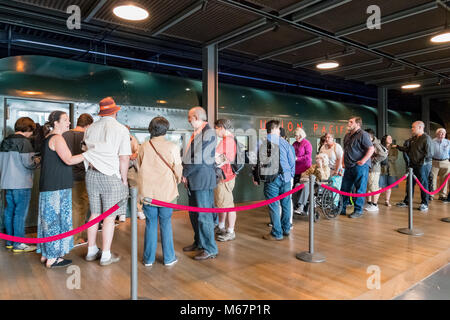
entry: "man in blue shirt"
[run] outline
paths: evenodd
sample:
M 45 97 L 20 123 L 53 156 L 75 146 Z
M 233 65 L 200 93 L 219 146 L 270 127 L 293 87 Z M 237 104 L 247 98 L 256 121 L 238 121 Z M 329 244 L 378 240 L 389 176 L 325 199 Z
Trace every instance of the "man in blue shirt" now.
M 367 185 L 369 170 L 371 166 L 371 157 L 373 154 L 375 149 L 370 138 L 369 134 L 361 129 L 362 123 L 362 119 L 359 117 L 353 117 L 348 120 L 347 133 L 344 138 L 344 159 L 345 171 L 341 187 L 341 190 L 345 192 L 352 192 L 354 186 L 357 194 L 365 193 L 367 189 Z M 364 197 L 357 197 L 354 204 L 354 211 L 348 218 L 357 218 L 363 215 Z M 349 202 L 349 197 L 343 195 L 343 208 L 341 214 L 346 216 L 346 207 Z
M 266 199 L 271 199 L 291 190 L 291 180 L 295 174 L 295 155 L 294 150 L 288 142 L 280 137 L 280 122 L 277 120 L 272 120 L 266 123 L 267 136 L 267 140 L 262 143 L 258 152 L 260 160 L 265 157 L 271 161 L 270 167 L 266 173 L 262 168 L 260 173 L 265 174 L 264 189 L 264 194 Z M 271 219 L 273 225 L 270 233 L 263 236 L 264 240 L 283 240 L 283 236 L 289 236 L 290 229 L 291 205 L 291 195 L 269 205 L 269 211 Z M 268 146 L 271 150 L 270 154 L 266 149 Z M 259 184 L 260 181 L 255 181 L 255 184 Z M 280 204 L 281 202 L 281 216 L 280 213 Z
M 443 127 L 436 130 L 436 137 L 432 143 L 432 159 L 432 190 L 436 190 L 444 181 L 450 172 L 450 164 L 449 160 L 450 146 L 450 140 L 446 139 L 446 131 Z M 445 200 L 447 195 L 448 187 L 447 189 L 448 184 L 446 184 L 439 194 L 439 200 Z

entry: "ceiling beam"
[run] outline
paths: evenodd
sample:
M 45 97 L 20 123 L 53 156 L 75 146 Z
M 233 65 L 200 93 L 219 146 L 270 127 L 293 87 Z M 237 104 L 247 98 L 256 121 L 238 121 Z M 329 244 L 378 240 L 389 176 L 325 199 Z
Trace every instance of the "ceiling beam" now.
M 316 5 L 315 5 L 295 14 L 293 14 L 292 19 L 292 21 L 297 22 L 304 20 L 305 20 L 314 16 L 325 12 L 345 4 L 351 2 L 351 0 L 327 0 L 325 1 L 321 1 L 323 2 Z
M 422 55 L 439 51 L 446 50 L 450 48 L 450 44 L 447 44 L 443 45 L 439 45 L 428 48 L 421 49 L 413 51 L 402 53 L 395 56 L 395 57 L 399 59 L 403 59 L 420 55 Z
M 153 36 L 157 36 L 178 23 L 197 12 L 203 8 L 205 2 L 204 0 L 200 0 L 185 8 L 164 22 L 153 30 L 150 31 L 152 37 Z
M 381 18 L 381 24 L 383 25 L 409 17 L 429 11 L 437 8 L 438 4 L 434 1 L 433 1 L 415 7 L 400 11 L 390 15 Z M 366 22 L 341 30 L 335 33 L 337 37 L 347 36 L 348 35 L 362 31 L 367 30 L 367 26 Z
M 88 13 L 85 19 L 84 18 L 84 22 L 90 22 L 92 19 L 100 10 L 107 2 L 107 0 L 99 0 L 95 5 Z
M 376 49 L 401 43 L 405 42 L 424 37 L 431 36 L 438 33 L 445 28 L 443 27 L 445 26 L 440 26 L 438 27 L 429 29 L 406 35 L 393 38 L 375 43 L 369 45 L 368 47 L 371 49 Z
M 277 23 L 267 23 L 267 24 L 258 28 L 252 30 L 248 32 L 223 42 L 219 43 L 219 48 L 218 46 L 219 51 L 233 46 L 253 38 L 266 33 L 274 30 L 278 25 Z
M 314 38 L 309 40 L 300 42 L 283 48 L 272 51 L 262 55 L 262 56 L 258 57 L 257 61 L 274 57 L 303 48 L 311 46 L 319 43 L 323 40 L 319 37 L 318 38 Z
M 334 59 L 351 55 L 355 54 L 356 52 L 357 51 L 352 48 L 350 48 L 350 49 L 325 56 L 324 57 L 316 58 L 308 60 L 302 62 L 296 63 L 292 65 L 293 68 L 304 67 L 329 59 Z
M 450 58 L 442 58 L 440 59 L 432 60 L 421 62 L 418 63 L 419 66 L 423 66 L 423 67 L 432 65 L 441 64 L 449 63 L 450 62 Z
M 361 68 L 373 65 L 382 63 L 383 62 L 383 58 L 379 58 L 377 59 L 371 60 L 359 63 L 348 65 L 331 70 L 328 70 L 320 73 L 325 74 L 326 74 L 342 72 L 355 69 Z
M 347 76 L 346 75 L 345 80 L 354 80 L 368 77 L 381 75 L 383 74 L 405 70 L 405 66 L 398 66 L 400 67 L 396 67 L 387 69 L 379 70 L 371 72 L 366 73 L 358 74 Z
M 364 83 L 369 84 L 374 84 L 376 85 L 382 83 L 388 82 L 392 82 L 398 80 L 409 79 L 413 79 L 410 81 L 421 81 L 419 80 L 415 80 L 414 78 L 419 76 L 423 76 L 424 73 L 422 72 L 417 72 L 415 73 L 391 77 L 378 79 L 374 80 L 367 81 Z
M 308 7 L 316 4 L 322 1 L 323 0 L 303 0 L 284 8 L 279 11 L 279 16 L 284 17 L 293 13 L 299 11 Z
M 204 43 L 203 46 L 208 46 L 210 45 L 219 43 L 240 35 L 244 33 L 259 27 L 265 25 L 267 21 L 267 19 L 263 18 L 261 18 L 243 26 L 237 28 L 228 33 L 219 36 Z

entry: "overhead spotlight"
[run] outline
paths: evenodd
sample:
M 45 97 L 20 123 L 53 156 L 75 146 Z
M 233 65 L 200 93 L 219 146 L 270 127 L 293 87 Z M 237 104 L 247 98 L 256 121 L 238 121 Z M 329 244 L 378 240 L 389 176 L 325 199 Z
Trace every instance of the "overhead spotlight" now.
M 317 69 L 325 70 L 332 69 L 339 67 L 339 63 L 335 61 L 331 60 L 327 61 L 325 61 L 318 64 L 316 66 Z
M 421 87 L 421 84 L 417 83 L 409 83 L 404 85 L 400 88 L 408 90 L 411 89 L 415 89 Z
M 149 15 L 148 11 L 144 9 L 133 4 L 128 4 L 130 5 L 124 5 L 118 6 L 113 9 L 113 13 L 117 16 L 123 19 L 127 20 L 136 21 L 145 20 Z
M 443 8 L 445 9 L 445 20 L 444 31 L 431 38 L 431 42 L 436 43 L 443 43 L 450 42 L 450 28 L 448 22 L 448 17 L 447 8 Z

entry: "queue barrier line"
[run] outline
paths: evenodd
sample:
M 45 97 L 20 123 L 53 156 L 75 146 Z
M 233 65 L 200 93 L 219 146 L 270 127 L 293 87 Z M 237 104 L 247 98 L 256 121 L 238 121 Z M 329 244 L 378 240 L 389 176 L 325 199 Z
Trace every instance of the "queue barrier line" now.
M 84 230 L 98 223 L 116 211 L 126 203 L 128 198 L 122 200 L 106 211 L 98 217 L 77 228 L 67 232 L 61 234 L 43 238 L 27 238 L 12 236 L 0 233 L 0 238 L 8 241 L 33 244 L 50 242 L 62 239 L 71 236 Z
M 318 183 L 320 186 L 326 189 L 339 194 L 342 195 L 352 197 L 367 197 L 376 195 L 384 192 L 396 186 L 401 183 L 401 182 L 407 178 L 408 174 L 405 174 L 403 177 L 394 183 L 384 188 L 374 192 L 368 193 L 358 194 L 345 192 L 331 187 L 327 185 Z
M 449 180 L 450 178 L 450 174 L 448 174 L 447 177 L 444 182 L 439 188 L 434 191 L 430 191 L 426 190 L 422 184 L 420 182 L 418 178 L 414 175 L 416 182 L 422 190 L 426 193 L 430 195 L 434 195 L 440 192 L 445 186 Z

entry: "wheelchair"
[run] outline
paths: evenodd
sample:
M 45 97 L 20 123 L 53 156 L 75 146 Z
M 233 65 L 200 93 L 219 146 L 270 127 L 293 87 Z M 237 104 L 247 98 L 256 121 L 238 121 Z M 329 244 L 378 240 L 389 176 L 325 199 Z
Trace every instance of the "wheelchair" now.
M 314 222 L 317 222 L 320 218 L 321 215 L 327 219 L 334 219 L 339 215 L 342 210 L 343 206 L 343 198 L 337 193 L 331 191 L 322 187 L 316 183 L 314 187 Z M 321 184 L 325 184 L 331 187 L 336 188 L 331 178 L 330 180 L 320 181 Z M 309 214 L 309 210 L 310 202 L 309 204 L 309 197 L 307 202 L 304 208 L 306 213 Z

